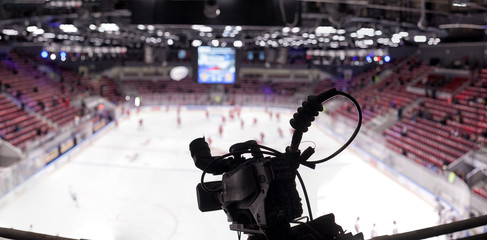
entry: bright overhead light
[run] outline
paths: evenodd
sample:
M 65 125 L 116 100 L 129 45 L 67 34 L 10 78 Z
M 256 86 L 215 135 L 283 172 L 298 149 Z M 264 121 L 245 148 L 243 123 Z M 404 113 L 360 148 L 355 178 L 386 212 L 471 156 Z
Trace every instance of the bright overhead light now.
M 97 28 L 97 26 L 93 24 L 90 24 L 89 27 L 90 30 L 96 30 Z
M 174 40 L 170 39 L 168 39 L 167 42 L 168 45 L 173 45 L 174 44 Z
M 373 40 L 371 39 L 365 39 L 363 42 L 364 44 L 369 46 L 374 44 Z
M 239 40 L 235 40 L 237 41 L 234 41 L 233 45 L 235 45 L 233 46 L 239 48 L 243 46 L 243 42 Z
M 45 31 L 43 29 L 37 28 L 37 29 L 33 31 L 33 35 L 40 35 L 44 34 Z
M 211 44 L 215 47 L 217 47 L 219 45 L 219 41 L 217 39 L 213 39 L 211 42 Z
M 372 28 L 362 28 L 357 31 L 357 32 L 358 35 L 362 35 L 371 37 L 375 35 L 375 30 Z
M 282 30 L 283 33 L 287 33 L 290 32 L 290 28 L 288 27 L 284 27 Z
M 409 36 L 409 34 L 410 33 L 406 32 L 402 31 L 404 32 L 399 32 L 399 36 L 404 38 Z
M 14 29 L 3 29 L 2 32 L 3 34 L 11 36 L 15 36 L 18 35 L 18 31 Z
M 400 44 L 401 39 L 399 35 L 395 34 L 394 34 L 391 39 L 392 43 L 398 44 L 399 42 Z
M 46 58 L 49 56 L 48 52 L 44 50 L 44 51 L 41 52 L 41 57 L 45 59 Z
M 294 27 L 291 29 L 292 33 L 298 33 L 300 30 L 300 28 L 298 27 Z
M 463 2 L 455 2 L 455 0 L 452 4 L 452 6 L 457 7 L 467 7 L 467 3 Z
M 37 26 L 29 26 L 25 29 L 29 32 L 34 32 L 37 28 L 38 30 Z
M 193 47 L 197 47 L 201 46 L 202 42 L 201 40 L 196 39 L 192 41 L 192 45 Z
M 334 27 L 328 26 L 320 26 L 315 29 L 315 33 L 319 35 L 322 34 L 322 35 L 327 34 L 336 33 L 337 31 Z
M 78 31 L 77 27 L 72 24 L 60 24 L 59 28 L 64 32 L 67 33 L 74 33 Z
M 53 33 L 44 33 L 43 36 L 44 38 L 49 39 L 55 38 L 55 34 Z
M 113 23 L 101 23 L 99 28 L 99 32 L 101 28 L 102 29 L 105 31 L 110 32 L 115 32 L 120 30 L 119 26 L 117 24 Z
M 202 25 L 192 25 L 192 29 L 202 32 L 212 32 L 212 28 L 208 26 Z
M 140 23 L 137 27 L 137 29 L 141 30 L 145 30 L 145 26 L 141 24 Z
M 426 42 L 427 41 L 427 37 L 423 35 L 418 35 L 414 36 L 414 41 L 420 43 Z

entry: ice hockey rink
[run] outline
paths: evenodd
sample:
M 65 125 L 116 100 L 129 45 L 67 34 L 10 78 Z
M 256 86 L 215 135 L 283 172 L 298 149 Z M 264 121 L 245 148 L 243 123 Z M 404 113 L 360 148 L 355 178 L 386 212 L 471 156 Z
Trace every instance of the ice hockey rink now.
M 203 213 L 198 210 L 195 187 L 200 182 L 201 170 L 195 167 L 189 152 L 189 143 L 195 138 L 205 136 L 207 140 L 211 139 L 212 155 L 226 154 L 232 144 L 253 139 L 282 152 L 292 139 L 289 121 L 294 111 L 284 109 L 242 108 L 240 116 L 230 117 L 231 107 L 180 107 L 180 125 L 177 120 L 177 107 L 173 106 L 158 109 L 144 108 L 138 113 L 134 111 L 120 120 L 117 127 L 113 124 L 107 126 L 95 136 L 69 152 L 70 156 L 55 162 L 57 168 L 47 167 L 0 199 L 0 227 L 5 227 L 73 238 L 116 240 L 139 239 L 215 239 L 222 240 L 237 239 L 237 232 L 230 231 L 226 215 L 221 211 Z M 434 204 L 424 200 L 364 161 L 358 152 L 347 149 L 337 157 L 320 165 L 314 170 L 301 166 L 299 171 L 304 178 L 312 203 L 314 217 L 334 212 L 338 224 L 348 231 L 355 233 L 355 221 L 360 216 L 359 226 L 366 238 L 370 238 L 371 227 L 375 224 L 379 235 L 392 234 L 394 219 L 400 232 L 437 225 L 438 219 Z M 316 145 L 316 152 L 310 160 L 323 158 L 343 144 L 321 126 L 313 125 L 304 136 L 300 149 Z M 219 178 L 208 175 L 207 180 Z M 279 134 L 279 128 L 284 133 L 282 138 Z M 304 213 L 308 212 L 303 200 Z M 139 125 L 140 118 L 144 124 Z M 220 125 L 223 131 L 219 134 Z

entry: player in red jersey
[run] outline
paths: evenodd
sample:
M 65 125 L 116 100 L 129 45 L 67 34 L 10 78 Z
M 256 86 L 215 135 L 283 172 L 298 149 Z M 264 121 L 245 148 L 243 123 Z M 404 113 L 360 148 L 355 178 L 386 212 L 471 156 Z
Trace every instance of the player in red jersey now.
M 221 138 L 223 131 L 223 125 L 220 125 L 218 131 Z

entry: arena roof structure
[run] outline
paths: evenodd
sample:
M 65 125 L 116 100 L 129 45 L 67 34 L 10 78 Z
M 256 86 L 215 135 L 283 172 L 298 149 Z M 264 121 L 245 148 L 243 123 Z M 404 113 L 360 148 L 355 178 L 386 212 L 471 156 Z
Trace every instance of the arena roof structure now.
M 241 48 L 283 47 L 333 49 L 355 49 L 384 48 L 423 44 L 435 45 L 441 42 L 458 42 L 483 41 L 485 37 L 487 3 L 483 1 L 465 0 L 407 0 L 397 1 L 375 0 L 267 0 L 263 1 L 211 0 L 113 0 L 0 0 L 0 41 L 6 44 L 40 45 L 47 46 L 55 44 L 76 47 L 120 47 L 112 51 L 122 51 L 126 48 L 137 48 L 145 45 L 157 47 L 170 46 L 184 48 L 201 45 L 230 46 Z

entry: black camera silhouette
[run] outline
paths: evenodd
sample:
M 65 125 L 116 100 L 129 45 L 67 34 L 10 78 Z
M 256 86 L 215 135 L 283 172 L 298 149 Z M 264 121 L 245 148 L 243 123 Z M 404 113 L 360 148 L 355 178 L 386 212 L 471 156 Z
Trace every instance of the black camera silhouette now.
M 298 171 L 300 164 L 314 169 L 316 164 L 328 161 L 346 148 L 353 140 L 360 130 L 362 116 L 359 105 L 353 97 L 336 89 L 332 89 L 315 96 L 309 96 L 297 110 L 290 122 L 291 126 L 295 129 L 290 146 L 286 147 L 284 153 L 259 144 L 252 140 L 232 145 L 227 154 L 220 156 L 212 156 L 208 144 L 204 138 L 198 138 L 192 141 L 189 146 L 192 157 L 196 166 L 203 171 L 201 178 L 201 183 L 197 185 L 198 208 L 203 212 L 223 209 L 226 214 L 232 230 L 248 234 L 250 239 L 284 240 L 289 239 L 345 239 L 356 240 L 363 239 L 362 233 L 354 236 L 350 233 L 345 233 L 341 227 L 335 223 L 333 214 L 328 214 L 313 221 L 305 186 Z M 323 109 L 322 103 L 327 100 L 338 95 L 345 96 L 353 102 L 359 112 L 359 119 L 357 127 L 348 141 L 334 153 L 323 159 L 315 161 L 307 161 L 315 151 L 311 146 L 302 152 L 298 149 L 303 134 Z M 307 203 L 311 221 L 291 227 L 291 223 L 302 216 L 303 212 L 301 200 L 296 187 L 296 177 L 300 180 Z M 222 181 L 204 182 L 205 173 L 211 173 L 215 175 L 222 175 Z M 250 159 L 243 156 L 251 154 Z

